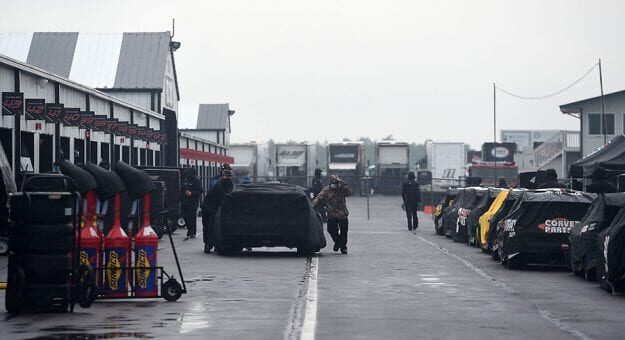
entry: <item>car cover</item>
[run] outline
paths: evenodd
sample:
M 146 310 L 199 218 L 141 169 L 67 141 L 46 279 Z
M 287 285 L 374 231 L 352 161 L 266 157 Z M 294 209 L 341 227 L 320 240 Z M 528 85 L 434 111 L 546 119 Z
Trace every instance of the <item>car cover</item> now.
M 613 291 L 622 291 L 625 287 L 625 206 L 619 210 L 609 227 L 600 232 L 597 241 L 598 254 L 596 265 L 597 278 L 603 288 Z
M 481 247 L 487 243 L 487 236 L 491 219 L 492 219 L 495 214 L 501 207 L 505 201 L 507 197 L 510 190 L 506 189 L 501 189 L 494 201 L 491 204 L 486 212 L 482 214 L 479 218 L 479 222 L 478 229 L 476 233 L 477 237 L 476 244 Z
M 128 195 L 131 200 L 139 199 L 156 188 L 150 177 L 146 172 L 135 168 L 121 161 L 117 161 L 115 165 L 115 172 L 121 179 L 126 189 Z
M 99 199 L 103 201 L 113 198 L 115 194 L 125 191 L 125 188 L 122 181 L 116 173 L 105 169 L 92 163 L 86 163 L 81 165 L 82 168 L 93 176 L 97 184 L 96 193 Z
M 66 160 L 61 160 L 58 164 L 61 172 L 64 175 L 72 179 L 74 182 L 76 190 L 77 191 L 82 194 L 95 189 L 99 186 L 98 185 L 94 177 L 88 172 L 84 170 L 78 166 Z
M 435 215 L 434 213 L 435 219 L 434 223 L 435 227 L 435 230 L 438 235 L 444 235 L 443 224 L 443 211 L 448 207 L 453 204 L 458 194 L 458 189 L 454 188 L 449 188 L 441 198 L 440 203 L 436 206 Z
M 157 168 L 141 168 L 154 180 L 164 182 L 165 185 L 164 189 L 165 201 L 165 208 L 168 216 L 177 218 L 179 214 L 181 183 L 181 170 L 177 168 L 167 167 L 159 167 Z
M 471 245 L 477 245 L 477 233 L 479 225 L 479 220 L 482 215 L 487 211 L 488 211 L 493 202 L 499 194 L 499 193 L 505 189 L 495 188 L 489 188 L 485 194 L 483 194 L 480 200 L 470 212 L 466 218 L 466 222 L 467 242 Z
M 559 190 L 542 190 L 524 193 L 507 215 L 498 226 L 497 241 L 499 253 L 502 259 L 509 261 L 516 257 L 515 261 L 530 261 L 541 263 L 549 261 L 555 256 L 560 257 L 564 255 L 562 248 L 563 244 L 569 244 L 568 236 L 570 229 L 581 221 L 596 195 L 590 193 Z
M 311 206 L 308 198 L 301 187 L 294 185 L 278 183 L 255 183 L 257 184 L 239 185 L 236 190 L 226 195 L 215 217 L 215 231 L 216 247 L 234 247 L 283 246 L 311 251 L 318 251 L 326 245 L 321 218 Z
M 452 230 L 455 230 L 458 217 L 458 209 L 464 204 L 466 200 L 470 198 L 470 194 L 467 194 L 466 188 L 460 188 L 458 194 L 454 202 L 448 207 L 443 210 L 443 222 L 444 232 L 445 236 L 450 237 Z
M 519 189 L 512 189 L 508 194 L 498 210 L 495 213 L 491 219 L 488 228 L 485 232 L 486 236 L 486 239 L 484 243 L 482 243 L 482 248 L 485 250 L 491 251 L 495 243 L 497 232 L 497 227 L 499 223 L 508 213 L 518 200 L 523 194 L 527 190 Z
M 479 188 L 468 188 L 467 191 L 464 203 L 458 208 L 458 218 L 454 228 L 451 233 L 452 239 L 456 242 L 461 242 L 466 243 L 468 240 L 467 221 L 470 214 L 473 208 L 474 208 L 479 204 L 483 197 L 487 195 L 489 189 L 477 187 Z
M 598 255 L 597 244 L 597 240 L 600 232 L 609 227 L 621 207 L 625 206 L 625 193 L 609 193 L 599 195 L 593 202 L 587 212 L 579 224 L 572 227 L 569 236 L 571 245 L 570 260 L 572 269 L 577 272 L 584 270 L 592 270 L 596 265 L 596 260 Z

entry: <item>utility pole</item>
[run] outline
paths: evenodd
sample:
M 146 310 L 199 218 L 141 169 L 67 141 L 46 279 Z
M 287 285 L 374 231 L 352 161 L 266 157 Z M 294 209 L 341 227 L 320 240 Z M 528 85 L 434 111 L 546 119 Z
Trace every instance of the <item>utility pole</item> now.
M 599 78 L 600 82 L 601 100 L 601 109 L 602 113 L 601 118 L 601 124 L 603 132 L 604 141 L 604 145 L 607 144 L 607 125 L 605 113 L 605 108 L 604 93 L 603 86 L 602 71 L 602 67 L 601 60 L 600 58 L 598 63 L 599 69 Z
M 494 182 L 493 180 L 495 187 L 497 184 L 497 153 L 496 151 L 497 149 L 496 142 L 497 144 L 496 129 L 496 84 L 494 81 L 493 86 L 493 140 L 494 162 Z

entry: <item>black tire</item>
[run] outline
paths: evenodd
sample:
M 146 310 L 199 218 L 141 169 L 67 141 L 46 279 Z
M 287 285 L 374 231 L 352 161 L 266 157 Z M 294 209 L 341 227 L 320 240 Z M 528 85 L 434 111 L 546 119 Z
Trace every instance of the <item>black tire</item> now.
M 83 308 L 89 308 L 96 298 L 96 293 L 95 276 L 92 267 L 87 265 L 81 265 L 79 269 L 79 281 L 77 289 L 77 298 L 79 305 Z
M 26 285 L 25 275 L 22 269 L 17 266 L 13 266 L 15 267 L 9 269 L 7 286 L 5 296 L 5 308 L 9 314 L 19 314 L 23 305 L 24 299 L 24 292 Z
M 0 256 L 5 256 L 9 254 L 9 239 L 2 237 L 0 237 Z
M 152 228 L 156 234 L 159 239 L 161 239 L 163 236 L 165 232 L 163 227 L 157 224 L 153 224 L 152 227 Z
M 511 259 L 507 259 L 506 263 L 506 267 L 511 270 L 520 270 L 524 268 L 525 264 L 522 258 L 520 257 L 521 255 L 520 254 Z
M 215 250 L 219 255 L 226 256 L 231 256 L 240 254 L 242 251 L 242 247 L 238 246 L 215 246 Z
M 297 254 L 300 256 L 306 256 L 304 257 L 312 256 L 315 252 L 315 251 L 309 248 L 305 248 L 303 247 L 301 248 L 297 248 Z
M 162 284 L 161 293 L 164 299 L 170 302 L 177 301 L 181 297 L 182 293 L 182 287 L 180 283 L 173 278 L 171 278 Z
M 587 281 L 592 282 L 593 282 L 597 281 L 596 268 L 585 268 L 583 272 L 584 273 L 584 277 Z
M 492 250 L 490 251 L 491 259 L 494 261 L 499 262 L 501 261 L 498 250 Z

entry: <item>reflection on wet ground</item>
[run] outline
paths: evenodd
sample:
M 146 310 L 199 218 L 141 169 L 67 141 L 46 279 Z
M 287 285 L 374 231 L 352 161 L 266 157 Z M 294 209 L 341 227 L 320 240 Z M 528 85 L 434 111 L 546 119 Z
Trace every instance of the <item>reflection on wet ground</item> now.
M 107 333 L 103 333 L 97 334 L 89 333 L 54 333 L 36 337 L 29 338 L 28 340 L 85 340 L 108 339 L 122 339 L 126 338 L 131 339 L 150 339 L 155 337 L 149 335 L 145 333 L 135 332 L 111 332 Z

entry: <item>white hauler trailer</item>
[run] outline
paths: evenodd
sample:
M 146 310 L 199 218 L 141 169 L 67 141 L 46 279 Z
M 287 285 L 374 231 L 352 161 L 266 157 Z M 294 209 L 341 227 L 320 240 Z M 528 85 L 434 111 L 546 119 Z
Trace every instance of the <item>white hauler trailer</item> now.
M 308 188 L 308 146 L 305 142 L 300 144 L 276 144 L 276 157 L 275 170 L 276 179 L 281 182 L 298 185 L 304 188 Z
M 377 162 L 377 178 L 375 186 L 375 192 L 385 194 L 397 194 L 401 193 L 401 187 L 409 170 L 409 143 L 389 141 L 390 142 L 378 142 L 376 146 Z
M 244 177 L 248 177 L 257 182 L 257 158 L 258 160 L 257 144 L 251 143 L 247 143 L 245 144 L 230 144 L 229 155 L 234 158 L 234 162 L 231 166 L 233 167 L 235 182 L 240 183 Z
M 465 174 L 466 168 L 466 152 L 464 143 L 445 143 L 428 141 L 426 144 L 427 167 L 432 173 L 433 182 L 434 187 L 443 190 L 450 186 L 459 186 Z
M 342 143 L 334 143 L 328 144 L 327 151 L 328 163 L 328 175 L 338 175 L 346 182 L 353 192 L 362 192 L 361 183 L 361 179 L 364 174 L 365 162 L 364 155 L 363 144 L 358 142 L 344 142 Z

